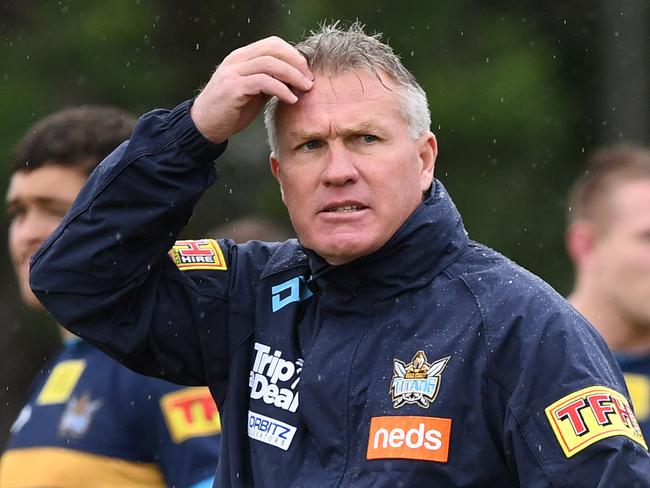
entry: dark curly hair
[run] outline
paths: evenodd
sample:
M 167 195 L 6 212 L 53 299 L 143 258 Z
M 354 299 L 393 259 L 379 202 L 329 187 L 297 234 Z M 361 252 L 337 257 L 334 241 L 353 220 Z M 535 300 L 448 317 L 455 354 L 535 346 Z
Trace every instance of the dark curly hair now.
M 16 146 L 11 157 L 11 172 L 31 171 L 40 167 L 52 164 L 69 167 L 78 167 L 89 175 L 98 164 L 120 144 L 129 138 L 137 119 L 129 113 L 115 107 L 107 106 L 85 105 L 58 111 L 42 119 L 30 128 Z

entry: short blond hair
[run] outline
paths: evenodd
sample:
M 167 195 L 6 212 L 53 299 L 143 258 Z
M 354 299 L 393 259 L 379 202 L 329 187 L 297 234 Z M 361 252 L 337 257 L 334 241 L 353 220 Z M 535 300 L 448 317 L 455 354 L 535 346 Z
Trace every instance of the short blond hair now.
M 569 223 L 584 219 L 589 220 L 595 220 L 607 210 L 602 206 L 607 204 L 607 199 L 613 190 L 622 184 L 630 181 L 650 179 L 650 150 L 640 146 L 628 143 L 624 143 L 604 147 L 594 152 L 588 160 L 585 169 L 573 185 L 569 193 L 567 218 Z

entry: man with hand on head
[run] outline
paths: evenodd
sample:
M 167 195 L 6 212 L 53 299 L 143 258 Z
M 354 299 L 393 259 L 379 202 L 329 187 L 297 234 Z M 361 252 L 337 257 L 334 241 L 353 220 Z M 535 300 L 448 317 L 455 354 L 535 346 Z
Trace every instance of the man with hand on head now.
M 598 329 L 614 353 L 624 374 L 633 402 L 637 418 L 645 435 L 650 435 L 650 150 L 629 144 L 602 147 L 592 155 L 583 174 L 576 180 L 569 197 L 569 220 L 566 236 L 567 249 L 575 267 L 575 286 L 568 300 Z
M 11 436 L 0 463 L 0 484 L 3 488 L 160 487 L 208 488 L 212 486 L 219 453 L 219 415 L 207 388 L 187 388 L 138 374 L 118 363 L 89 343 L 61 328 L 64 345 L 34 382 L 29 399 L 11 429 Z M 11 221 L 9 232 L 9 249 L 24 302 L 31 307 L 43 308 L 29 288 L 29 259 L 63 218 L 89 175 L 101 160 L 131 134 L 135 121 L 131 115 L 115 108 L 99 106 L 81 106 L 52 114 L 30 128 L 17 146 L 13 156 L 12 173 L 6 198 Z
M 218 481 L 223 487 L 568 486 L 650 486 L 650 459 L 628 399 L 622 376 L 602 338 L 548 285 L 495 252 L 468 239 L 460 217 L 443 185 L 432 177 L 437 151 L 425 93 L 389 46 L 354 24 L 347 29 L 327 24 L 294 46 L 272 37 L 238 49 L 225 58 L 197 98 L 168 111 L 159 109 L 142 117 L 131 138 L 100 165 L 59 229 L 33 258 L 31 287 L 61 322 L 139 371 L 191 384 L 209 384 L 223 413 L 223 445 Z M 271 148 L 270 165 L 298 238 L 281 243 L 236 243 L 227 239 L 180 242 L 166 252 L 191 215 L 194 204 L 216 177 L 213 162 L 225 149 L 227 139 L 250 124 L 267 102 L 265 119 Z

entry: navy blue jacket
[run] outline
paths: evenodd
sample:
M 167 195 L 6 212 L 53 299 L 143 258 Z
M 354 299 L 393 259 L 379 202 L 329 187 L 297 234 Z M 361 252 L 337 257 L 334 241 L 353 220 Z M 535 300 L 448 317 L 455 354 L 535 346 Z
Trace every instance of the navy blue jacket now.
M 131 139 L 99 165 L 61 225 L 34 258 L 31 275 L 33 290 L 61 323 L 136 370 L 187 384 L 209 385 L 220 407 L 223 433 L 218 481 L 224 487 L 371 487 L 650 486 L 650 458 L 629 404 L 622 375 L 600 336 L 548 285 L 499 254 L 468 239 L 459 214 L 439 181 L 426 200 L 379 251 L 338 268 L 331 266 L 293 240 L 276 245 L 254 241 L 237 246 L 230 240 L 185 242 L 166 254 L 191 214 L 195 202 L 216 177 L 212 161 L 226 148 L 206 142 L 191 122 L 188 101 L 172 111 L 157 110 L 142 117 Z

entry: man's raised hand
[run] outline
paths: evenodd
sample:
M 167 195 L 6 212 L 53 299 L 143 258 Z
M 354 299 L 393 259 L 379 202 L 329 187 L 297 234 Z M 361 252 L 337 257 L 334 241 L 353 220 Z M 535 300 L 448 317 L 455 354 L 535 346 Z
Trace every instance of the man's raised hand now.
M 199 131 L 209 140 L 214 143 L 221 143 L 250 124 L 261 110 L 269 96 L 277 96 L 282 103 L 294 104 L 298 99 L 294 91 L 308 91 L 313 85 L 313 76 L 308 67 L 306 59 L 290 44 L 278 37 L 269 37 L 238 49 L 229 54 L 218 67 L 207 84 L 195 100 L 191 110 L 191 116 Z

